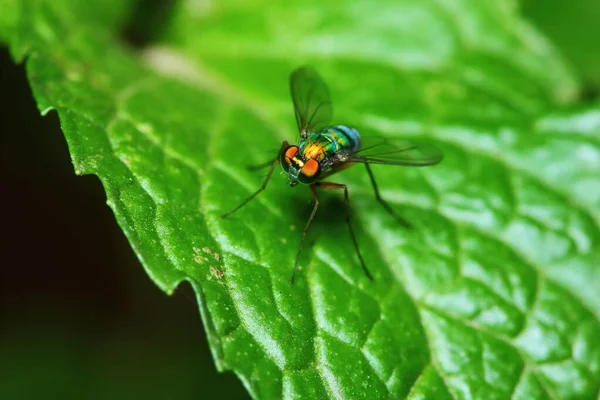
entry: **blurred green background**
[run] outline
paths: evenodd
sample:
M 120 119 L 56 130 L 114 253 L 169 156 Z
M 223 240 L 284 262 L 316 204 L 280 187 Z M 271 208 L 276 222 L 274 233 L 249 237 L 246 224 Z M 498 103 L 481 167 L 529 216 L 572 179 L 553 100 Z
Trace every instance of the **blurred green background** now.
M 186 284 L 172 297 L 166 296 L 153 285 L 136 259 L 105 201 L 105 195 L 96 176 L 75 177 L 56 113 L 41 118 L 30 92 L 23 67 L 15 65 L 4 47 L 0 52 L 0 99 L 2 138 L 0 165 L 2 210 L 0 339 L 0 399 L 64 399 L 139 398 L 154 399 L 249 398 L 240 382 L 231 373 L 219 374 L 215 371 L 191 289 Z M 524 0 L 521 4 L 524 15 L 557 45 L 585 83 L 581 97 L 584 102 L 598 97 L 600 85 L 600 1 L 582 0 L 566 3 L 559 0 Z M 125 39 L 137 46 L 150 43 L 156 20 L 162 13 L 155 10 L 139 14 L 123 30 Z M 140 1 L 141 10 L 150 5 Z

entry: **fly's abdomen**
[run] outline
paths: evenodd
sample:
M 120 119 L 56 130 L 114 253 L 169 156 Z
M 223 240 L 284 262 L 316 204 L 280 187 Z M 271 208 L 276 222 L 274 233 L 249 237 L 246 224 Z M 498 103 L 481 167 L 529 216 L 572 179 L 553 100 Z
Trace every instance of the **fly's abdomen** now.
M 344 125 L 337 125 L 325 129 L 321 134 L 325 136 L 331 138 L 332 142 L 334 142 L 336 147 L 335 151 L 338 152 L 342 151 L 351 153 L 355 152 L 359 149 L 360 145 L 360 136 L 359 132 L 355 129 Z

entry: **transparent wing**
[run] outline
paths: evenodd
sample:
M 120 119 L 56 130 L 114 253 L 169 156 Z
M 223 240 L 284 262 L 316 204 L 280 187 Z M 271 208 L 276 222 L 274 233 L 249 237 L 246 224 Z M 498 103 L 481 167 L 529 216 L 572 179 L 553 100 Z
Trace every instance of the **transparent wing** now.
M 304 138 L 308 133 L 319 131 L 327 126 L 331 120 L 333 111 L 328 89 L 325 83 L 314 68 L 306 66 L 295 69 L 290 76 L 290 90 L 294 106 L 295 114 L 300 135 Z
M 363 137 L 361 140 L 361 148 L 356 152 L 349 155 L 346 162 L 355 163 L 386 164 L 410 166 L 425 166 L 437 164 L 443 159 L 443 154 L 441 150 L 434 145 L 425 142 L 410 140 L 375 137 Z

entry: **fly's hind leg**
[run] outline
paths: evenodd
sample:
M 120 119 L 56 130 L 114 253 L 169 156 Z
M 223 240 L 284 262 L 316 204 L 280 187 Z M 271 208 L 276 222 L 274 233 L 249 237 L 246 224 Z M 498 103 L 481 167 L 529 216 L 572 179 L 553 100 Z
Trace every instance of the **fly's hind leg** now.
M 390 206 L 380 195 L 374 176 L 370 167 L 368 163 L 364 163 L 373 187 L 376 199 L 387 212 L 401 225 L 406 228 L 410 228 L 412 227 L 410 223 L 398 215 Z
M 351 214 L 350 207 L 348 190 L 346 185 L 328 182 L 317 182 L 312 185 L 320 188 L 329 189 L 343 189 L 346 207 L 346 216 L 345 220 L 348 226 L 349 230 L 356 253 L 360 261 L 361 266 L 366 276 L 371 280 L 374 280 L 371 274 L 367 268 L 359 249 L 358 243 L 354 232 L 351 220 Z

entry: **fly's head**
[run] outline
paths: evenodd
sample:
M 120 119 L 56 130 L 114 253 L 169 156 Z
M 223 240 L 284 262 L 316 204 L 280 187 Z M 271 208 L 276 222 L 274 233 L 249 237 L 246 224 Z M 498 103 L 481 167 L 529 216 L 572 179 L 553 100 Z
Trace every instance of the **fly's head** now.
M 288 175 L 288 184 L 293 187 L 299 183 L 306 184 L 310 184 L 318 180 L 321 172 L 321 168 L 318 161 L 314 159 L 304 157 L 299 150 L 298 146 L 292 145 L 283 150 L 280 155 L 280 162 L 283 169 Z

